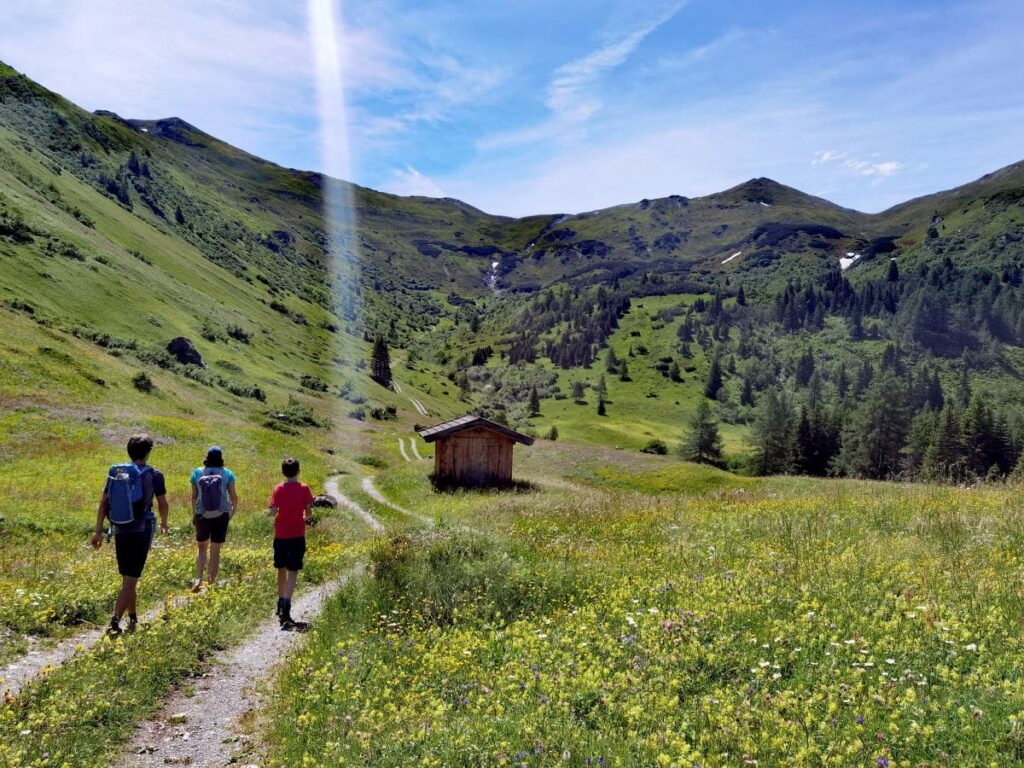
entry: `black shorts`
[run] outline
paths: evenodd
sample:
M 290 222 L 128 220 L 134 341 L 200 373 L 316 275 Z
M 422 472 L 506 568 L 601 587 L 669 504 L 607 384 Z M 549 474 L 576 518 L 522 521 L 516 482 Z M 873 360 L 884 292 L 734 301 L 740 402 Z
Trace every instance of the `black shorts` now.
M 154 533 L 154 526 L 147 526 L 146 531 L 118 533 L 114 536 L 116 556 L 120 576 L 139 578 L 143 571 L 153 539 Z
M 229 513 L 225 513 L 215 518 L 207 518 L 197 515 L 193 518 L 196 531 L 196 542 L 204 542 L 210 540 L 214 543 L 225 543 L 230 519 Z
M 293 538 L 274 538 L 274 568 L 282 568 L 292 571 L 302 570 L 306 544 L 305 537 L 297 537 Z

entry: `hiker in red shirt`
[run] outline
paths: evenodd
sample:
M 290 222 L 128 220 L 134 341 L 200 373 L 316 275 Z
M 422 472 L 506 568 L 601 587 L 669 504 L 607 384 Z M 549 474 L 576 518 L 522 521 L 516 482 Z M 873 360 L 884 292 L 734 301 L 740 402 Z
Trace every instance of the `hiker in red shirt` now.
M 277 614 L 283 631 L 303 631 L 308 628 L 308 623 L 293 620 L 290 612 L 292 596 L 299 571 L 302 567 L 306 549 L 305 532 L 306 522 L 311 516 L 314 497 L 309 487 L 299 481 L 300 465 L 297 459 L 287 458 L 282 463 L 282 470 L 285 480 L 274 489 L 270 501 L 270 513 L 275 516 L 274 565 L 278 572 L 278 591 Z

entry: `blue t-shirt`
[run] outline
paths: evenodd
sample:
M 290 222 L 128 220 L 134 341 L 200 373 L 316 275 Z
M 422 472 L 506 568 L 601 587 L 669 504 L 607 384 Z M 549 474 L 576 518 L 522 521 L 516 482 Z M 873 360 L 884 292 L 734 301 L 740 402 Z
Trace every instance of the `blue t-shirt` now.
M 166 488 L 164 476 L 160 471 L 151 468 L 142 474 L 142 499 L 135 503 L 136 520 L 132 523 L 121 525 L 114 525 L 114 534 L 143 532 L 155 524 L 156 518 L 152 508 L 154 498 L 166 495 Z M 109 495 L 109 484 L 111 479 L 107 478 L 103 491 L 104 495 Z M 139 465 L 141 468 L 146 465 Z
M 190 478 L 190 482 L 193 487 L 198 487 L 198 479 L 203 476 L 204 472 L 212 470 L 211 474 L 216 473 L 220 473 L 224 478 L 223 483 L 225 487 L 230 487 L 234 485 L 235 481 L 235 476 L 230 469 L 217 467 L 213 468 L 198 467 L 193 470 Z M 199 499 L 197 497 L 196 508 L 193 512 L 198 512 Z

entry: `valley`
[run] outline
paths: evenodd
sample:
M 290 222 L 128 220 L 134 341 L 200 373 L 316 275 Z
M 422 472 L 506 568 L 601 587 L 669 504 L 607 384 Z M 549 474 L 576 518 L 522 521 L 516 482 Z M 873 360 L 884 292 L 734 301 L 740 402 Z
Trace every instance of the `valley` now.
M 192 765 L 656 765 L 1018 765 L 1022 754 L 1020 677 L 1021 455 L 1024 451 L 1024 163 L 877 214 L 857 213 L 762 177 L 707 197 L 650 199 L 593 212 L 514 218 L 485 213 L 457 200 L 390 195 L 257 159 L 179 119 L 141 120 L 85 111 L 0 63 L 0 590 L 0 765 L 26 767 L 175 763 L 202 728 L 203 690 L 258 693 L 218 722 Z M 87 543 L 104 474 L 136 431 L 154 436 L 153 464 L 167 474 L 172 531 L 158 540 L 140 587 L 144 622 L 135 635 L 101 637 L 117 588 L 112 544 L 94 552 Z M 264 513 L 283 456 L 301 458 L 304 483 L 339 500 L 310 530 L 308 566 L 298 584 L 314 627 L 255 670 L 244 665 L 272 628 L 271 522 Z M 516 449 L 514 489 L 437 492 L 430 483 L 433 451 L 415 430 L 472 411 L 539 438 Z M 194 555 L 187 478 L 210 444 L 222 445 L 243 502 L 224 555 L 223 584 L 189 595 Z M 695 420 L 707 408 L 722 450 L 707 464 L 684 460 Z M 379 377 L 373 349 L 382 341 L 390 357 Z M 16 669 L 41 654 L 53 668 Z

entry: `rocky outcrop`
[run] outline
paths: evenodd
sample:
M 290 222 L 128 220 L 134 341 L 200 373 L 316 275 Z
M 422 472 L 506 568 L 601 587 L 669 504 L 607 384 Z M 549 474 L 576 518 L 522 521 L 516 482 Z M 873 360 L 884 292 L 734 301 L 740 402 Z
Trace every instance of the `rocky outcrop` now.
M 178 337 L 171 340 L 167 345 L 166 349 L 169 354 L 178 362 L 185 365 L 196 365 L 205 369 L 207 365 L 191 340 L 185 337 Z

